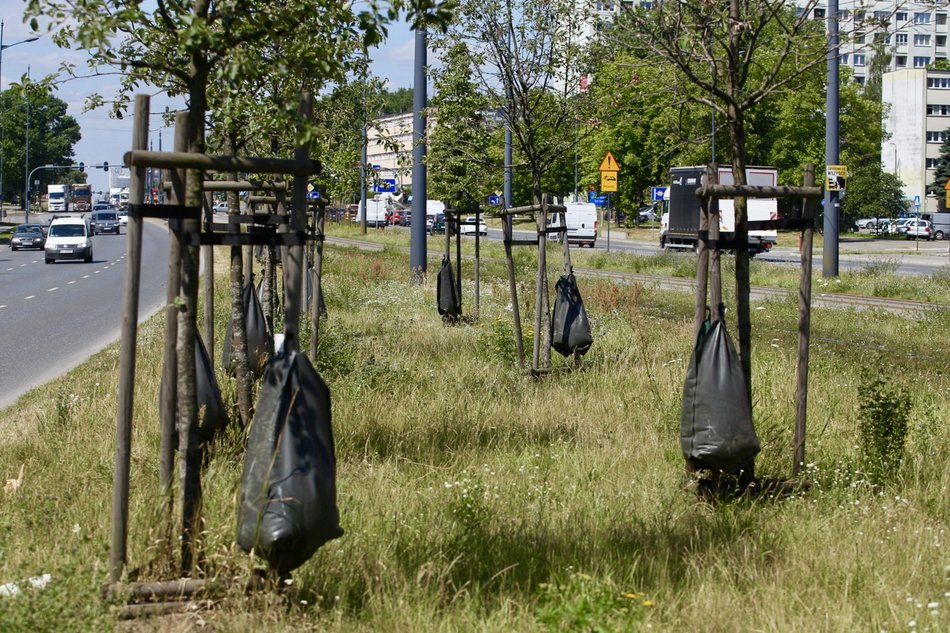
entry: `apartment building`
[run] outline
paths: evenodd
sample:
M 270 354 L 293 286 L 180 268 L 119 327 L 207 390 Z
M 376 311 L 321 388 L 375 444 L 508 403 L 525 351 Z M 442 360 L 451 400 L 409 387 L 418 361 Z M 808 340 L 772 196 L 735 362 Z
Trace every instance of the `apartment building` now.
M 922 69 L 932 64 L 948 60 L 948 44 L 950 4 L 947 0 L 933 0 L 916 2 L 888 1 L 866 1 L 840 0 L 839 5 L 840 16 L 839 29 L 841 34 L 840 63 L 853 71 L 854 80 L 862 85 L 866 81 L 871 63 L 878 50 L 892 55 L 886 70 Z M 824 21 L 827 17 L 827 2 L 823 0 L 810 9 L 811 18 Z M 798 12 L 804 11 L 802 0 L 798 0 Z
M 937 199 L 926 195 L 926 188 L 933 180 L 941 145 L 947 136 L 950 125 L 950 70 L 916 69 L 904 69 L 883 74 L 882 84 L 882 100 L 889 110 L 884 122 L 885 131 L 889 137 L 883 142 L 881 158 L 884 170 L 898 175 L 904 184 L 904 191 L 907 199 L 920 202 L 919 211 L 932 212 L 937 211 Z
M 397 188 L 401 190 L 412 186 L 413 116 L 411 112 L 382 118 L 367 130 L 367 163 L 373 168 L 380 179 L 395 179 Z

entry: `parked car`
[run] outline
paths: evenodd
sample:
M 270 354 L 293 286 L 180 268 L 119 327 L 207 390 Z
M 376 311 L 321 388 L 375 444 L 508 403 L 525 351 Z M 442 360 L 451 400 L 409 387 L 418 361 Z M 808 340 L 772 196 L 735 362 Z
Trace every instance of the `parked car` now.
M 914 221 L 915 218 L 900 218 L 891 223 L 889 232 L 898 236 L 905 235 L 908 229 L 909 224 Z
M 440 214 L 433 221 L 431 226 L 428 232 L 433 235 L 438 234 L 444 234 L 446 229 L 445 226 L 445 220 L 444 215 Z
M 478 233 L 480 235 L 487 235 L 487 224 L 479 217 L 476 222 L 476 216 L 468 216 L 461 222 L 460 235 L 466 235 Z
M 113 210 L 107 211 L 97 211 L 92 213 L 90 219 L 89 224 L 93 235 L 98 235 L 104 233 L 109 233 L 120 234 L 120 224 L 117 212 Z
M 890 218 L 863 218 L 856 220 L 855 225 L 856 229 L 859 230 L 863 229 L 871 231 L 876 231 L 886 226 L 890 226 Z
M 14 228 L 11 239 L 11 250 L 15 251 L 19 249 L 35 248 L 39 249 L 43 249 L 45 244 L 45 236 L 42 225 L 38 224 L 21 224 Z
M 922 239 L 933 240 L 934 238 L 931 232 L 931 226 L 929 221 L 920 219 L 914 219 L 908 225 L 906 235 L 908 239 Z
M 229 213 L 229 208 L 227 202 L 218 202 L 213 205 L 212 210 L 213 208 L 213 213 Z
M 93 262 L 93 248 L 90 228 L 85 219 L 76 217 L 61 217 L 51 221 L 45 247 L 45 263 L 50 264 L 59 259 L 81 259 L 87 263 Z

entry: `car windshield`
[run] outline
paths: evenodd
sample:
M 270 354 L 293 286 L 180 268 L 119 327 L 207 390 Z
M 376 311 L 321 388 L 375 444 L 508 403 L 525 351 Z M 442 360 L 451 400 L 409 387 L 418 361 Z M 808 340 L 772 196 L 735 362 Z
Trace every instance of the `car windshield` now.
M 114 213 L 98 213 L 97 216 L 97 220 L 102 221 L 113 221 L 117 220 L 117 215 Z
M 15 233 L 42 233 L 41 228 L 37 225 L 22 225 L 16 228 Z
M 52 237 L 81 237 L 85 236 L 84 226 L 77 224 L 59 224 L 50 227 L 49 236 Z

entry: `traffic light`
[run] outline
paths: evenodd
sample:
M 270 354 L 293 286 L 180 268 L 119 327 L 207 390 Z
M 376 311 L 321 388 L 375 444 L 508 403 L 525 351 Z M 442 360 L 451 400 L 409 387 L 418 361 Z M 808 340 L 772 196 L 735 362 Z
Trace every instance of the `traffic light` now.
M 78 167 L 79 171 L 83 172 L 84 170 L 84 162 L 80 162 Z
M 102 167 L 103 171 L 108 171 L 109 167 L 109 166 L 108 162 L 104 162 L 101 167 Z

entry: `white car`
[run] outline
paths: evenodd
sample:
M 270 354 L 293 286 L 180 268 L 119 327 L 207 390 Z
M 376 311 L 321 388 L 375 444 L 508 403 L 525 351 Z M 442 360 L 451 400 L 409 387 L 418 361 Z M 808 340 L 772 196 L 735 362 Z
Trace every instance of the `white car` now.
M 863 218 L 857 220 L 855 223 L 857 230 L 865 229 L 870 231 L 874 231 L 890 226 L 890 220 L 887 218 Z
M 915 219 L 907 226 L 906 237 L 909 239 L 918 239 L 933 240 L 934 238 L 931 232 L 931 226 L 929 220 Z
M 93 248 L 89 223 L 84 218 L 72 217 L 61 217 L 51 220 L 45 246 L 45 263 L 50 264 L 59 259 L 81 259 L 87 263 L 93 262 Z
M 227 202 L 218 202 L 213 205 L 213 213 L 229 213 L 229 208 Z
M 487 235 L 487 224 L 480 217 L 476 220 L 476 216 L 468 216 L 461 222 L 460 233 L 463 235 L 475 234 L 476 232 L 480 235 Z

